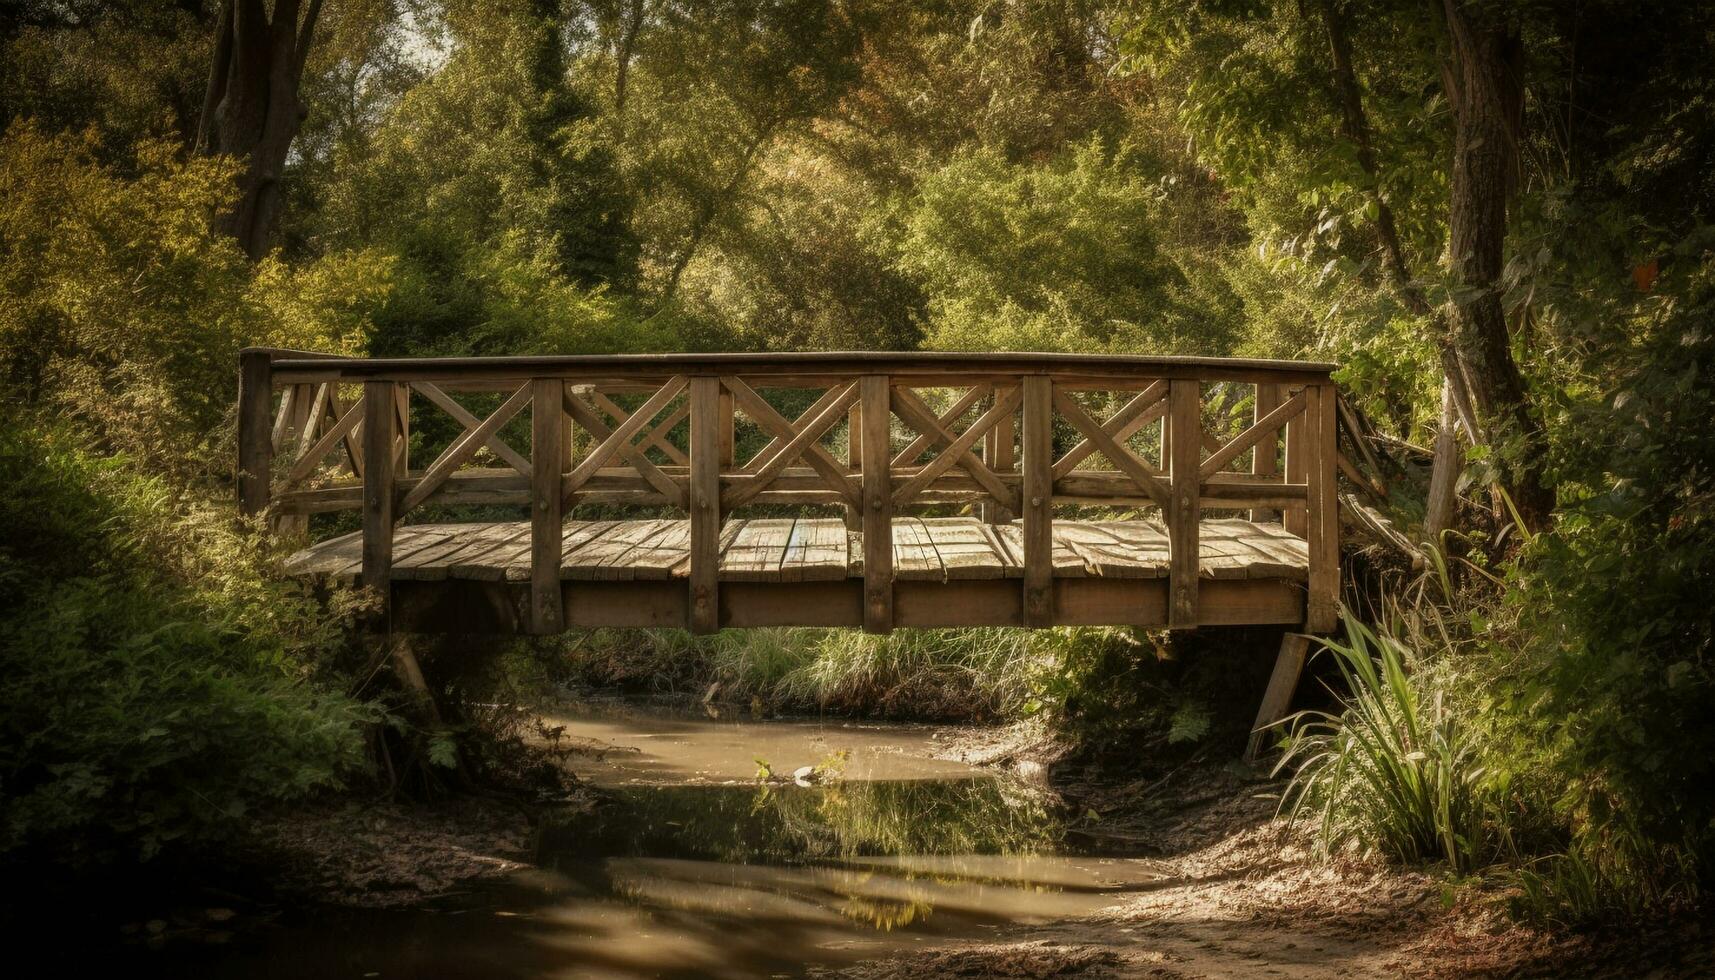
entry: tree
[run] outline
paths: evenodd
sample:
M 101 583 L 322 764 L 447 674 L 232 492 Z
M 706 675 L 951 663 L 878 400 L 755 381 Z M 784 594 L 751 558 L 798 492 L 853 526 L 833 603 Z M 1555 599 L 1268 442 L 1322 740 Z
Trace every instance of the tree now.
M 1449 47 L 1442 80 L 1454 112 L 1454 137 L 1449 214 L 1449 262 L 1454 279 L 1451 343 L 1471 399 L 1477 438 L 1493 446 L 1508 444 L 1506 487 L 1523 523 L 1534 531 L 1546 525 L 1554 505 L 1554 492 L 1543 483 L 1545 436 L 1511 349 L 1512 342 L 1503 306 L 1501 277 L 1504 265 L 1509 201 L 1519 182 L 1520 144 L 1523 139 L 1524 51 L 1518 20 L 1470 0 L 1442 0 Z
M 308 111 L 298 93 L 322 1 L 311 0 L 301 12 L 299 0 L 276 0 L 271 16 L 263 0 L 224 0 L 217 24 L 212 62 L 198 131 L 197 150 L 206 155 L 231 155 L 244 163 L 237 182 L 240 190 L 236 206 L 215 220 L 216 231 L 233 237 L 253 261 L 266 253 L 279 213 L 283 195 L 281 183 L 291 145 Z

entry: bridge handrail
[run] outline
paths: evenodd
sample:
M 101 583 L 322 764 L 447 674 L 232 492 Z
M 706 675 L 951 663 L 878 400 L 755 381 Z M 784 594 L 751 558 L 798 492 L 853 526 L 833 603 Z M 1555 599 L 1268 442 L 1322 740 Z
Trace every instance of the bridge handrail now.
M 1274 360 L 1089 354 L 908 352 L 646 354 L 471 358 L 358 358 L 256 347 L 240 353 L 238 484 L 240 511 L 300 529 L 309 513 L 361 508 L 363 582 L 384 587 L 391 575 L 393 526 L 412 509 L 428 503 L 492 503 L 530 506 L 532 542 L 531 628 L 551 633 L 564 623 L 559 569 L 565 508 L 579 502 L 670 505 L 690 514 L 690 625 L 708 631 L 718 622 L 718 561 L 723 514 L 751 503 L 842 505 L 852 529 L 864 531 L 864 626 L 883 632 L 892 624 L 893 513 L 896 508 L 948 502 L 973 503 L 990 522 L 1021 525 L 1025 622 L 1043 626 L 1053 621 L 1053 506 L 1058 503 L 1160 508 L 1169 541 L 1169 623 L 1189 627 L 1198 623 L 1199 523 L 1204 509 L 1248 510 L 1254 519 L 1277 511 L 1286 529 L 1306 539 L 1309 560 L 1306 629 L 1331 629 L 1338 585 L 1336 398 L 1330 364 Z M 411 469 L 408 432 L 413 395 L 452 416 L 465 430 L 428 467 Z M 1224 440 L 1204 427 L 1205 383 L 1226 391 L 1251 386 L 1252 422 Z M 820 390 L 822 395 L 794 421 L 759 394 L 780 387 Z M 772 440 L 748 461 L 735 460 L 734 419 L 745 416 Z M 448 395 L 478 390 L 506 395 L 485 419 Z M 501 429 L 529 409 L 531 450 L 522 453 L 500 438 Z M 1132 447 L 1133 438 L 1159 420 L 1156 460 Z M 336 451 L 348 479 L 308 486 Z M 916 392 L 927 389 L 963 390 L 947 409 L 936 408 Z M 844 424 L 848 455 L 841 461 L 822 442 Z M 1087 402 L 1092 393 L 1106 393 L 1119 408 L 1102 419 Z M 484 449 L 506 466 L 470 468 Z M 647 396 L 628 411 L 608 395 Z M 363 393 L 346 405 L 340 389 L 355 386 Z M 1056 448 L 1056 422 L 1074 441 Z M 1083 465 L 1093 456 L 1107 459 L 1109 470 Z M 592 445 L 580 458 L 577 431 Z M 895 447 L 896 420 L 906 445 Z

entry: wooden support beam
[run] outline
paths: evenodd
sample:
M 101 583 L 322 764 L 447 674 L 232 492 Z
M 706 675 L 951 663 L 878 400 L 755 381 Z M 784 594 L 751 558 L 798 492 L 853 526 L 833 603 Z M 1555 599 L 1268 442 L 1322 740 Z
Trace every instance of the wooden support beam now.
M 236 476 L 239 512 L 242 516 L 253 517 L 262 514 L 269 504 L 273 455 L 271 354 L 266 351 L 246 350 L 240 354 L 238 421 L 238 455 Z
M 1300 633 L 1288 633 L 1283 637 L 1274 667 L 1259 708 L 1245 754 L 1246 761 L 1254 762 L 1258 759 L 1264 746 L 1271 738 L 1270 728 L 1286 716 L 1308 655 L 1310 638 Z M 1273 732 L 1272 737 L 1278 737 L 1279 732 Z
M 531 421 L 532 425 L 531 479 L 533 504 L 531 511 L 531 580 L 529 620 L 531 632 L 540 635 L 556 633 L 564 628 L 560 571 L 563 526 L 561 480 L 564 469 L 564 433 L 563 382 L 559 379 L 537 379 L 532 381 Z
M 364 505 L 362 527 L 362 584 L 380 591 L 385 609 L 391 572 L 394 516 L 395 510 L 394 438 L 397 413 L 396 384 L 389 381 L 365 381 L 364 385 L 362 455 L 364 462 Z
M 894 618 L 891 457 L 890 445 L 891 391 L 888 377 L 881 375 L 864 375 L 860 382 L 861 426 L 860 444 L 862 484 L 862 522 L 864 534 L 864 589 L 863 620 L 865 632 L 885 634 L 892 631 Z
M 722 516 L 720 483 L 723 421 L 720 409 L 721 380 L 716 377 L 695 377 L 690 380 L 690 484 L 689 488 L 690 532 L 689 570 L 689 627 L 694 633 L 705 634 L 716 632 L 719 627 L 718 581 Z
M 1200 570 L 1200 501 L 1201 417 L 1202 405 L 1200 383 L 1195 380 L 1171 380 L 1169 398 L 1169 426 L 1171 454 L 1168 460 L 1172 483 L 1166 515 L 1170 546 L 1170 584 L 1169 625 L 1173 628 L 1194 628 L 1198 622 L 1198 582 Z
M 1022 378 L 1021 430 L 1023 485 L 1021 496 L 1023 549 L 1023 619 L 1027 626 L 1044 627 L 1054 624 L 1054 600 L 1052 574 L 1053 418 L 1053 382 L 1047 375 L 1029 375 Z
M 1309 562 L 1306 632 L 1330 633 L 1338 623 L 1340 555 L 1338 537 L 1336 394 L 1333 385 L 1315 385 L 1305 389 L 1309 397 L 1306 411 L 1309 472 L 1306 511 L 1306 537 Z

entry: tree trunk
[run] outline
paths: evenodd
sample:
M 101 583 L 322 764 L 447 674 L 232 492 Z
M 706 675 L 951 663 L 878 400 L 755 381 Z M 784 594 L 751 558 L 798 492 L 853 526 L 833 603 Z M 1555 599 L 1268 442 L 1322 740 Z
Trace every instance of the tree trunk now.
M 1457 505 L 1457 483 L 1461 466 L 1460 450 L 1455 429 L 1457 417 L 1453 380 L 1444 378 L 1439 419 L 1433 451 L 1434 453 L 1423 526 L 1425 538 L 1433 545 L 1440 548 L 1443 532 L 1452 527 Z
M 197 151 L 206 155 L 231 155 L 245 166 L 238 178 L 239 197 L 232 210 L 216 219 L 215 230 L 233 237 L 252 260 L 265 255 L 282 205 L 280 181 L 291 144 L 307 112 L 297 95 L 321 0 L 311 0 L 300 19 L 300 0 L 276 0 L 271 20 L 264 0 L 225 0 L 218 19 L 213 57 L 197 140 Z
M 1450 527 L 1456 508 L 1456 485 L 1462 462 L 1454 422 L 1462 423 L 1467 438 L 1475 438 L 1474 418 L 1464 371 L 1450 340 L 1452 331 L 1445 313 L 1434 306 L 1411 273 L 1397 229 L 1394 212 L 1382 191 L 1378 163 L 1352 59 L 1349 35 L 1336 0 L 1320 0 L 1319 6 L 1328 37 L 1332 69 L 1331 78 L 1341 110 L 1343 134 L 1354 143 L 1357 160 L 1368 181 L 1367 191 L 1376 213 L 1375 229 L 1387 276 L 1399 298 L 1412 313 L 1429 321 L 1438 339 L 1444 377 L 1441 412 L 1434 447 L 1429 506 L 1423 530 L 1432 542 L 1439 542 L 1442 531 Z
M 1530 405 L 1524 380 L 1514 359 L 1502 301 L 1502 275 L 1509 197 L 1516 184 L 1523 101 L 1522 76 L 1523 45 L 1516 26 L 1500 14 L 1477 10 L 1470 0 L 1443 0 L 1451 51 L 1443 75 L 1455 119 L 1455 143 L 1451 187 L 1449 264 L 1456 284 L 1449 339 L 1471 396 L 1475 438 L 1505 452 L 1503 483 L 1527 528 L 1537 531 L 1546 525 L 1555 500 L 1543 481 L 1544 432 Z

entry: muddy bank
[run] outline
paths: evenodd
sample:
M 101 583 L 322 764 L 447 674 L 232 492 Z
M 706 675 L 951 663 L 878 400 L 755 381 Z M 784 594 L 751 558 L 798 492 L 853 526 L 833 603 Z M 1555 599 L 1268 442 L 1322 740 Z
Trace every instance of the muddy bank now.
M 1314 860 L 1303 834 L 1274 820 L 1279 785 L 1253 770 L 1195 753 L 1177 765 L 1133 767 L 1129 776 L 1074 758 L 1041 728 L 969 729 L 808 718 L 764 720 L 731 708 L 602 701 L 547 713 L 538 744 L 593 791 L 577 804 L 528 808 L 489 798 L 429 806 L 345 804 L 300 812 L 259 827 L 247 860 L 272 872 L 268 892 L 184 895 L 167 911 L 125 921 L 126 945 L 152 953 L 115 963 L 135 975 L 469 977 L 913 977 L 1247 977 L 1601 975 L 1689 975 L 1715 967 L 1692 924 L 1661 924 L 1641 949 L 1636 936 L 1574 936 L 1513 925 L 1499 910 L 1499 896 L 1452 884 L 1433 872 Z
M 1281 783 L 1240 764 L 1197 760 L 1161 774 L 1119 781 L 1068 760 L 1066 746 L 1027 726 L 962 734 L 953 744 L 958 755 L 1031 771 L 1039 768 L 1070 804 L 1093 815 L 1085 834 L 1155 857 L 1162 874 L 1157 882 L 1087 917 L 1007 932 L 1003 939 L 860 964 L 821 975 L 867 980 L 915 976 L 1015 977 L 1292 978 L 1371 976 L 1456 977 L 1683 977 L 1715 975 L 1715 932 L 1706 920 L 1663 921 L 1584 933 L 1520 924 L 1505 913 L 1505 888 L 1461 883 L 1436 869 L 1401 868 L 1359 859 L 1317 860 L 1305 829 L 1276 818 Z

